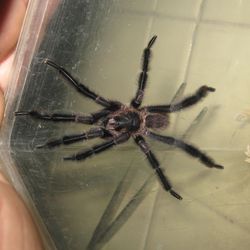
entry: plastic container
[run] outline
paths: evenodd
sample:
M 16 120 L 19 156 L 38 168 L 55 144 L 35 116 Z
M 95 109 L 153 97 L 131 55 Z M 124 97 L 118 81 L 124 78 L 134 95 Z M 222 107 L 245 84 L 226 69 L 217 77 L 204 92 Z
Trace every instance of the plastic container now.
M 30 3 L 18 48 L 7 96 L 7 102 L 4 122 L 1 131 L 1 158 L 4 169 L 33 212 L 39 225 L 48 249 L 72 250 L 89 249 L 206 249 L 248 249 L 250 242 L 249 187 L 249 163 L 245 162 L 244 152 L 249 142 L 249 78 L 249 42 L 250 36 L 248 20 L 239 14 L 238 19 L 227 20 L 229 8 L 222 8 L 224 15 L 217 17 L 213 1 L 151 1 L 80 0 L 76 1 L 34 1 Z M 14 112 L 20 110 L 35 110 L 52 112 L 85 113 L 96 111 L 99 106 L 77 93 L 55 70 L 42 62 L 47 58 L 57 62 L 92 89 L 106 97 L 128 103 L 135 93 L 140 69 L 142 51 L 151 37 L 156 34 L 158 38 L 152 49 L 153 55 L 150 65 L 149 80 L 143 105 L 168 103 L 194 91 L 204 83 L 218 89 L 192 108 L 172 115 L 169 127 L 162 133 L 180 138 L 196 145 L 213 157 L 215 161 L 225 166 L 223 171 L 205 168 L 201 163 L 176 149 L 148 140 L 175 189 L 184 197 L 183 201 L 178 201 L 163 190 L 144 156 L 132 141 L 82 162 L 65 162 L 63 157 L 90 147 L 100 140 L 93 140 L 56 148 L 52 150 L 37 149 L 36 146 L 50 139 L 87 130 L 88 126 L 70 123 L 56 123 L 32 119 L 28 117 L 15 117 Z M 231 12 L 249 7 L 241 6 L 231 8 Z

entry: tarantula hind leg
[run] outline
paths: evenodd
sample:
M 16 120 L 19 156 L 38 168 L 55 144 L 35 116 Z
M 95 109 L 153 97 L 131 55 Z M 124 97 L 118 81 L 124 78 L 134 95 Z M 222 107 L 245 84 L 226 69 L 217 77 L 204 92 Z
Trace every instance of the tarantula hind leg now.
M 171 194 L 171 195 L 180 200 L 182 200 L 182 198 L 178 193 L 173 190 L 171 185 L 169 181 L 163 172 L 158 161 L 153 153 L 150 149 L 148 145 L 142 136 L 135 136 L 134 139 L 136 143 L 140 148 L 142 151 L 146 156 L 151 166 L 155 171 L 163 186 L 165 190 Z
M 224 167 L 214 162 L 214 160 L 204 153 L 197 148 L 192 145 L 186 143 L 181 140 L 168 136 L 164 136 L 153 133 L 148 131 L 147 134 L 147 136 L 151 138 L 173 146 L 177 147 L 181 149 L 188 154 L 197 159 L 206 166 L 210 168 L 224 169 Z
M 165 105 L 160 105 L 148 106 L 144 107 L 147 111 L 151 112 L 168 113 L 176 112 L 189 107 L 196 104 L 202 100 L 203 98 L 207 96 L 209 92 L 214 92 L 215 90 L 215 88 L 204 85 L 203 85 L 192 95 L 185 98 L 179 102 L 171 104 Z

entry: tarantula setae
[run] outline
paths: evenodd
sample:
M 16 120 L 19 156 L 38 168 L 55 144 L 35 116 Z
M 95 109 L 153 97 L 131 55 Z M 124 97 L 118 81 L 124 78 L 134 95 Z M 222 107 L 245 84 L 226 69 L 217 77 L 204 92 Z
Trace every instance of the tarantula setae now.
M 125 105 L 117 101 L 113 101 L 105 98 L 95 93 L 83 84 L 79 82 L 66 70 L 47 58 L 44 62 L 58 71 L 78 92 L 91 99 L 104 108 L 94 113 L 87 115 L 81 115 L 58 113 L 49 113 L 39 112 L 35 110 L 27 111 L 17 111 L 14 115 L 29 115 L 35 118 L 45 120 L 49 120 L 57 122 L 74 122 L 86 124 L 94 124 L 97 126 L 86 132 L 75 135 L 68 135 L 56 140 L 49 141 L 42 145 L 36 147 L 41 148 L 45 147 L 52 148 L 64 144 L 69 144 L 84 140 L 100 137 L 99 138 L 105 139 L 105 142 L 95 145 L 92 148 L 64 158 L 64 160 L 83 160 L 93 155 L 106 151 L 112 147 L 125 142 L 131 137 L 140 148 L 142 152 L 146 155 L 148 161 L 153 169 L 156 173 L 165 190 L 180 201 L 182 198 L 178 193 L 174 191 L 167 177 L 163 172 L 157 159 L 144 138 L 146 136 L 170 145 L 180 148 L 188 154 L 198 159 L 206 166 L 212 168 L 223 169 L 223 166 L 217 164 L 208 156 L 197 148 L 180 140 L 173 137 L 156 134 L 151 130 L 167 128 L 169 121 L 169 113 L 175 112 L 193 105 L 198 102 L 210 92 L 215 92 L 214 88 L 206 86 L 202 86 L 192 95 L 174 104 L 161 105 L 140 107 L 142 102 L 148 77 L 149 63 L 151 55 L 151 48 L 156 40 L 157 36 L 153 36 L 144 50 L 142 60 L 142 66 L 138 81 L 138 87 L 135 96 L 130 103 L 130 105 Z

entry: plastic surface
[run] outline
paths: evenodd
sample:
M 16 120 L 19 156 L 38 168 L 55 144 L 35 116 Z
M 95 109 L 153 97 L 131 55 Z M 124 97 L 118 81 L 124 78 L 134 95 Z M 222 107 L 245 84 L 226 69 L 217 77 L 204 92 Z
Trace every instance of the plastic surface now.
M 249 163 L 245 162 L 245 152 L 249 142 L 249 109 L 250 21 L 248 17 L 249 4 L 241 1 L 220 1 L 220 14 L 216 13 L 218 1 L 207 0 L 171 1 L 80 0 L 76 1 L 34 1 L 30 5 L 18 50 L 8 93 L 5 118 L 1 133 L 2 138 L 1 151 L 2 164 L 17 189 L 23 196 L 34 212 L 49 248 L 62 250 L 99 249 L 150 249 L 164 250 L 169 249 L 249 249 L 250 237 Z M 36 110 L 54 112 L 61 111 L 79 113 L 95 112 L 99 107 L 79 94 L 52 68 L 42 63 L 47 58 L 57 62 L 92 89 L 106 97 L 128 103 L 135 93 L 142 52 L 152 35 L 159 36 L 152 49 L 153 55 L 150 64 L 149 80 L 143 105 L 169 103 L 195 91 L 199 86 L 206 84 L 216 88 L 216 92 L 210 94 L 200 103 L 191 108 L 172 115 L 170 126 L 162 133 L 182 138 L 204 150 L 226 168 L 222 171 L 208 168 L 179 150 L 148 140 L 175 189 L 184 197 L 183 201 L 176 200 L 162 189 L 143 155 L 132 141 L 81 162 L 64 162 L 63 157 L 90 147 L 100 140 L 95 140 L 59 147 L 52 150 L 36 149 L 36 145 L 43 143 L 50 138 L 58 138 L 63 135 L 85 131 L 89 127 L 78 124 L 55 123 L 14 116 L 16 110 Z

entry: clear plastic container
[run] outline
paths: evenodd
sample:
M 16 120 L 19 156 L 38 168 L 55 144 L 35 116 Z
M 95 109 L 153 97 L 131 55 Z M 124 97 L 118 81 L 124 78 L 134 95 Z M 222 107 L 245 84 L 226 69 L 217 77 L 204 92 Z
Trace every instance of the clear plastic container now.
M 7 103 L 4 122 L 1 131 L 1 158 L 4 169 L 31 209 L 40 227 L 48 249 L 72 250 L 89 249 L 135 249 L 172 249 L 248 249 L 250 244 L 249 181 L 249 163 L 245 162 L 244 152 L 249 144 L 250 97 L 249 80 L 250 51 L 249 47 L 250 33 L 248 19 L 242 10 L 249 8 L 247 4 L 227 6 L 227 1 L 220 1 L 221 13 L 216 17 L 216 1 L 147 1 L 137 0 L 133 1 L 111 0 L 44 1 L 32 0 L 30 4 L 19 43 L 6 99 Z M 43 62 L 47 57 L 64 67 L 89 87 L 107 98 L 129 103 L 136 90 L 142 52 L 150 38 L 156 34 L 158 38 L 152 49 L 153 55 L 150 64 L 149 80 L 143 105 L 156 104 L 167 104 L 195 91 L 202 84 L 214 86 L 217 90 L 194 107 L 172 115 L 169 127 L 161 133 L 181 138 L 199 147 L 225 167 L 223 171 L 205 168 L 202 164 L 179 150 L 151 140 L 147 140 L 174 187 L 183 197 L 179 202 L 163 190 L 144 156 L 132 141 L 81 162 L 65 162 L 63 157 L 90 147 L 100 141 L 96 139 L 48 150 L 35 147 L 51 138 L 59 138 L 63 135 L 86 131 L 89 126 L 72 123 L 56 123 L 33 119 L 29 116 L 15 117 L 14 112 L 20 110 L 35 110 L 53 112 L 89 113 L 98 110 L 98 105 L 79 94 L 53 69 Z M 232 16 L 226 13 L 235 13 L 232 20 L 227 19 Z

